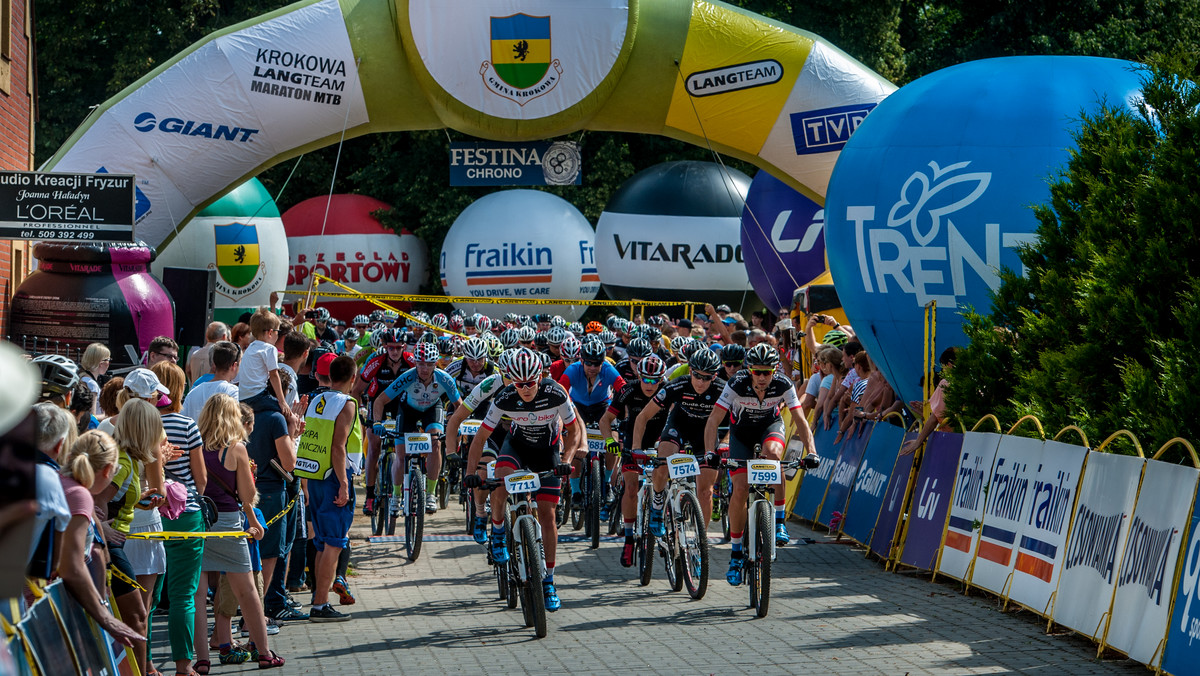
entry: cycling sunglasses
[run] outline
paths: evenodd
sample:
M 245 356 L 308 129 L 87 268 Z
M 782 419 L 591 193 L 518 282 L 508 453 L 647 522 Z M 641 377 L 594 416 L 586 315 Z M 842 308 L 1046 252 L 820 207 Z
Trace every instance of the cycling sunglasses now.
M 741 361 L 724 361 L 723 364 L 728 367 L 729 366 L 738 366 L 738 367 L 742 366 L 743 362 Z
M 659 383 L 661 379 L 659 378 L 642 377 L 641 380 L 642 383 L 653 385 Z
M 586 366 L 598 367 L 602 365 L 604 361 L 593 361 L 583 360 L 583 364 Z
M 539 381 L 535 380 L 531 380 L 529 381 L 513 381 L 512 383 L 516 388 L 521 389 L 530 389 L 536 386 Z
M 760 376 L 765 375 L 769 376 L 775 373 L 775 369 L 762 369 L 754 368 L 750 370 L 753 375 Z
M 714 376 L 713 374 L 692 371 L 691 376 L 701 381 L 708 381 L 713 380 Z

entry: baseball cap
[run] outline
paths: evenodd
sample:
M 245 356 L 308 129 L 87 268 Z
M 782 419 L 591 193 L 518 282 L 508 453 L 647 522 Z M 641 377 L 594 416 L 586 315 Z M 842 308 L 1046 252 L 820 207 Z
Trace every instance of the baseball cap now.
M 679 328 L 691 329 L 693 326 L 692 322 L 686 318 L 684 318 L 677 321 L 675 325 Z
M 137 368 L 126 375 L 123 386 L 132 391 L 138 398 L 150 398 L 156 393 L 169 394 L 169 389 L 161 383 L 157 377 L 151 370 L 143 368 Z
M 737 323 L 736 319 L 730 316 L 726 316 L 722 321 L 724 324 L 728 324 L 732 325 Z
M 731 312 L 731 307 L 725 304 L 723 304 L 716 307 L 716 311 L 722 313 L 727 313 Z
M 336 359 L 336 355 L 332 353 L 327 353 L 320 356 L 316 364 L 316 371 L 317 375 L 326 376 L 330 376 L 330 364 Z

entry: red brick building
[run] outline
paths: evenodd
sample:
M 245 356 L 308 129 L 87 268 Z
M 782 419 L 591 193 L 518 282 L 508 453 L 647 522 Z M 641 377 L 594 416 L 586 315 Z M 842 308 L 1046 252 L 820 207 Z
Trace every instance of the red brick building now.
M 33 39 L 33 28 L 31 24 L 31 0 L 0 0 L 0 169 L 15 170 L 33 170 L 33 156 L 35 90 Z M 30 242 L 0 240 L 0 337 L 7 336 L 8 316 L 12 295 L 32 267 Z

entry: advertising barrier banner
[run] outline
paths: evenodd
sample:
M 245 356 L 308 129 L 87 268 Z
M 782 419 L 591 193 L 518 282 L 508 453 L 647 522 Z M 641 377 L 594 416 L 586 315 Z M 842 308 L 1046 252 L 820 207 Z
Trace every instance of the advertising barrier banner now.
M 1070 520 L 1087 452 L 1086 448 L 1049 440 L 1044 444 L 1032 486 L 1030 503 L 1020 525 L 1015 553 L 1013 580 L 1008 593 L 1010 599 L 1038 612 L 1045 612 L 1057 585 L 1065 554 L 1065 546 Z
M 1120 565 L 1107 639 L 1107 643 L 1137 661 L 1148 664 L 1159 654 L 1159 645 L 1166 632 L 1172 588 L 1179 562 L 1179 552 L 1192 506 L 1186 498 L 1195 495 L 1200 472 L 1195 468 L 1151 460 L 1147 464 Z
M 1195 509 L 1195 503 L 1200 500 L 1200 494 L 1196 494 L 1190 524 L 1190 534 L 1187 547 L 1178 563 L 1182 569 L 1174 601 L 1173 611 L 1168 628 L 1167 642 L 1161 668 L 1166 672 L 1178 676 L 1193 673 L 1200 660 L 1200 511 Z
M 1087 454 L 1086 471 L 1079 489 L 1079 495 L 1071 521 L 1071 529 L 1051 617 L 1053 621 L 1098 640 L 1103 632 L 1102 622 L 1109 611 L 1119 563 L 1146 460 L 1140 457 L 1117 455 L 1092 451 Z
M 962 433 L 933 432 L 926 443 L 917 480 L 908 514 L 908 527 L 899 562 L 924 570 L 933 570 L 941 544 L 963 439 Z
M 825 496 L 820 508 L 817 522 L 828 527 L 832 531 L 837 531 L 844 516 L 847 500 L 856 478 L 863 455 L 875 424 L 860 425 L 856 433 L 843 440 Z
M 895 543 L 905 504 L 905 493 L 913 469 L 915 454 L 898 455 L 891 472 L 885 492 L 885 497 L 880 509 L 870 541 L 870 548 L 873 553 L 885 559 L 889 557 Z M 908 432 L 903 438 L 901 446 L 917 437 L 917 432 Z
M 832 443 L 837 433 L 836 415 L 831 420 L 831 429 L 824 429 L 820 421 L 813 425 L 815 450 L 821 460 L 819 468 L 806 471 L 798 492 L 793 510 L 794 515 L 804 520 L 815 521 L 818 510 L 824 498 L 834 469 L 841 445 Z
M 1015 563 L 1018 535 L 1032 502 L 1034 479 L 1043 452 L 1044 440 L 1009 436 L 1003 436 L 997 449 L 984 503 L 984 512 L 978 538 L 977 549 L 971 580 L 972 584 L 1001 595 L 1007 592 L 1005 588 Z
M 960 580 L 965 580 L 979 540 L 979 526 L 982 521 L 984 500 L 997 448 L 1002 437 L 996 433 L 967 432 L 964 436 L 957 477 L 942 554 L 938 567 L 938 573 Z
M 904 437 L 904 428 L 881 421 L 872 432 L 849 497 L 840 531 L 862 545 L 872 541 L 872 533 L 880 516 L 880 512 L 888 485 L 888 470 L 895 465 L 898 452 Z

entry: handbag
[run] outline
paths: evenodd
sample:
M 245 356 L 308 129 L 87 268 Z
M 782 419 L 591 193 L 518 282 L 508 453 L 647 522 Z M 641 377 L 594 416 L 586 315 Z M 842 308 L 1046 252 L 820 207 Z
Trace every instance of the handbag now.
M 210 531 L 217 518 L 217 510 L 214 501 L 210 498 L 196 492 L 194 488 L 177 475 L 170 471 L 164 468 L 165 474 L 175 482 L 184 486 L 187 490 L 189 495 L 197 502 L 204 526 L 205 531 Z

